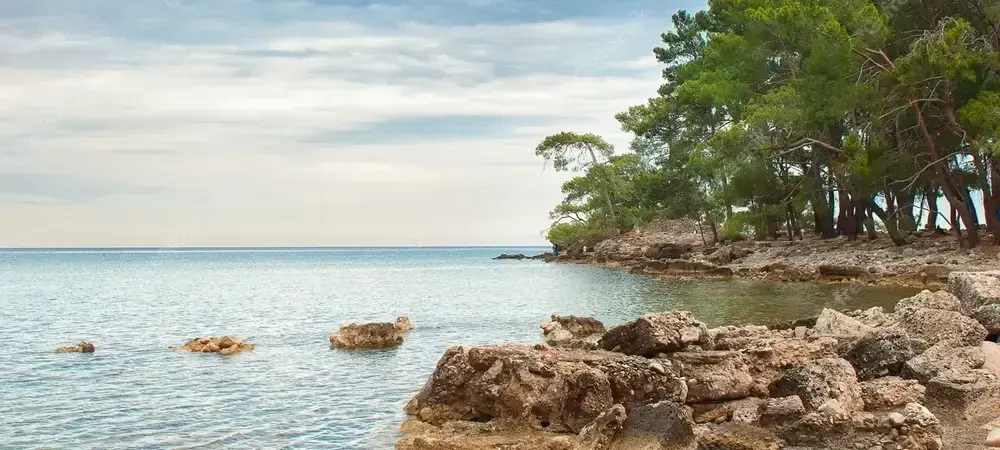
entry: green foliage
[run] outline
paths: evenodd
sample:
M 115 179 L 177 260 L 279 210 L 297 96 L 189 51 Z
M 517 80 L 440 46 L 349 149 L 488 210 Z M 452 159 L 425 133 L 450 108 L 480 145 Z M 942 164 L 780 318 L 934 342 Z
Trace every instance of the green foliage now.
M 595 236 L 610 228 L 627 229 L 653 218 L 689 218 L 711 226 L 721 224 L 720 238 L 787 236 L 817 231 L 828 237 L 839 234 L 855 235 L 870 214 L 891 223 L 884 227 L 897 243 L 905 241 L 903 233 L 913 229 L 914 198 L 933 186 L 953 198 L 961 190 L 991 189 L 992 171 L 1000 171 L 1000 8 L 999 3 L 983 0 L 710 0 L 707 9 L 693 14 L 681 10 L 672 17 L 673 28 L 660 36 L 663 44 L 652 52 L 663 67 L 663 83 L 651 99 L 615 115 L 623 130 L 634 135 L 629 154 L 615 156 L 613 147 L 597 135 L 564 132 L 545 138 L 535 152 L 559 169 L 585 172 L 562 187 L 565 200 L 552 211 L 560 233 Z

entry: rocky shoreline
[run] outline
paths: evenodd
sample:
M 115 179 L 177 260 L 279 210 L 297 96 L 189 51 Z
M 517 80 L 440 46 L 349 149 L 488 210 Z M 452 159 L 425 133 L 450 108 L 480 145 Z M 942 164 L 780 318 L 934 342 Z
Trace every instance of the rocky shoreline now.
M 632 273 L 650 275 L 670 279 L 751 279 L 775 281 L 842 282 L 856 282 L 940 289 L 946 285 L 950 272 L 1000 270 L 999 247 L 985 246 L 969 249 L 959 247 L 953 236 L 937 231 L 923 231 L 915 233 L 911 244 L 897 247 L 888 238 L 824 239 L 745 241 L 705 245 L 698 235 L 656 232 L 640 229 L 600 242 L 591 249 L 574 248 L 558 257 L 547 255 L 539 258 L 549 262 L 591 264 L 625 269 Z
M 781 327 L 751 326 L 709 328 L 686 312 L 653 313 L 608 329 L 591 317 L 553 316 L 542 327 L 545 343 L 449 347 L 421 391 L 408 402 L 398 450 L 491 449 L 574 449 L 585 450 L 650 449 L 979 449 L 998 436 L 1000 427 L 1000 347 L 995 343 L 1000 323 L 975 311 L 1000 307 L 1000 272 L 977 273 L 953 272 L 948 276 L 948 291 L 925 291 L 899 302 L 892 312 L 876 308 L 847 314 L 827 309 L 815 318 Z

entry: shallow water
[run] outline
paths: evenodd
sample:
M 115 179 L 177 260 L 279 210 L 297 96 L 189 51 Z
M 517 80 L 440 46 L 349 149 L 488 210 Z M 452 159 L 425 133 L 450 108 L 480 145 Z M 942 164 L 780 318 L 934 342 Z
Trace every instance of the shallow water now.
M 685 309 L 712 325 L 737 322 L 768 323 L 816 314 L 821 307 L 854 308 L 892 304 L 914 290 L 742 282 L 668 282 L 603 268 L 524 261 L 493 261 L 488 258 L 503 251 L 533 253 L 541 249 L 363 249 L 162 251 L 1 251 L 0 263 L 0 448 L 392 448 L 405 401 L 420 388 L 447 345 L 540 341 L 539 324 L 552 313 L 596 316 L 607 324 L 620 323 L 646 312 Z M 331 351 L 326 336 L 344 321 L 390 320 L 407 314 L 415 326 L 399 349 L 370 352 Z M 255 351 L 226 358 L 168 350 L 194 337 L 234 333 L 258 345 Z M 96 343 L 97 354 L 54 354 L 56 346 L 76 343 L 83 338 Z

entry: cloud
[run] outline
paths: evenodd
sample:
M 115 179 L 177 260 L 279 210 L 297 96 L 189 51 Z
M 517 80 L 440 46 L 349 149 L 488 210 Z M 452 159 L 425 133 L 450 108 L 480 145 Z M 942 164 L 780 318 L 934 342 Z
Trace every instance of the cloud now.
M 0 221 L 1 245 L 156 245 L 177 243 L 188 245 L 360 245 L 540 243 L 537 231 L 547 226 L 547 212 L 559 199 L 559 186 L 567 175 L 544 171 L 532 148 L 547 134 L 565 129 L 601 133 L 623 150 L 628 141 L 611 116 L 654 93 L 660 76 L 650 51 L 672 11 L 657 11 L 651 2 L 624 3 L 612 8 L 595 3 L 453 0 L 432 6 L 400 1 L 384 4 L 306 1 L 130 2 L 53 0 L 0 6 L 0 165 L 6 172 L 0 186 L 9 220 Z M 37 222 L 74 222 L 74 230 L 37 227 Z M 124 220 L 132 232 L 118 232 Z

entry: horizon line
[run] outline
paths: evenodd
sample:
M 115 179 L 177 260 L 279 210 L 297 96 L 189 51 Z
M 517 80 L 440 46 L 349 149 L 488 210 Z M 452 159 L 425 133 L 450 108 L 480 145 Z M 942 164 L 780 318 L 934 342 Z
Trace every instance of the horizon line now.
M 277 249 L 283 250 L 306 249 L 432 249 L 506 248 L 549 248 L 550 245 L 531 244 L 515 245 L 369 245 L 355 246 L 345 245 L 283 246 L 149 246 L 0 246 L 0 251 L 13 250 L 133 250 L 181 249 L 183 250 L 228 249 L 253 250 L 258 249 L 264 250 Z

